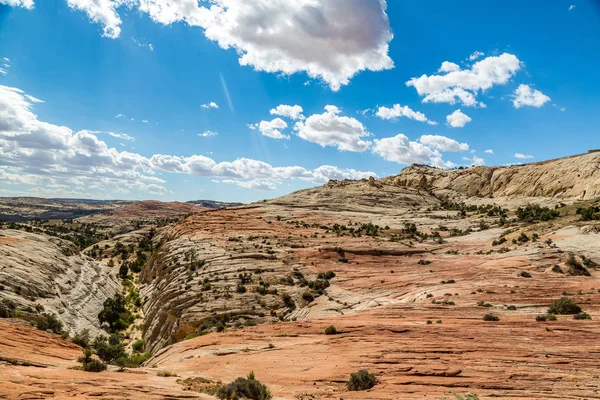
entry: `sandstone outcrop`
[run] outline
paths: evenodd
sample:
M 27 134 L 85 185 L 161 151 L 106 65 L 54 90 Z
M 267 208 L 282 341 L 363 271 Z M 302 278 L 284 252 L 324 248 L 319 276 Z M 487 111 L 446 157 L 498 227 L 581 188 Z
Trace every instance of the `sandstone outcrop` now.
M 119 292 L 121 287 L 114 274 L 109 268 L 90 258 L 81 254 L 73 243 L 58 238 L 13 230 L 0 230 L 0 283 L 3 288 L 0 296 L 16 302 L 21 308 L 34 307 L 39 304 L 44 307 L 44 312 L 55 314 L 64 324 L 64 328 L 71 334 L 89 328 L 94 336 L 102 332 L 99 328 L 98 314 L 105 299 Z
M 471 197 L 543 197 L 585 200 L 594 199 L 600 196 L 600 152 L 592 152 L 586 154 L 542 162 L 506 167 L 492 167 L 480 166 L 456 170 L 443 170 L 421 165 L 413 165 L 401 171 L 399 175 L 381 179 L 383 183 L 403 187 L 427 189 L 438 191 L 449 190 Z

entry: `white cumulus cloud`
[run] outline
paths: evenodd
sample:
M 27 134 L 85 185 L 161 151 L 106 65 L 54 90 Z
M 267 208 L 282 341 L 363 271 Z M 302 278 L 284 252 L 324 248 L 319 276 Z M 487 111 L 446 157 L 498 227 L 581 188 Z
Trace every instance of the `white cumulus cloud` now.
M 484 151 L 484 153 L 491 154 L 492 154 L 493 156 L 494 152 L 492 149 L 488 149 Z
M 116 9 L 124 3 L 132 3 L 128 0 L 67 0 L 67 3 L 70 8 L 82 11 L 86 13 L 92 22 L 99 24 L 103 27 L 103 36 L 114 39 L 120 36 L 121 30 L 120 26 L 122 21 Z
M 504 85 L 521 69 L 521 61 L 512 54 L 505 53 L 499 56 L 493 56 L 485 58 L 473 64 L 470 69 L 452 71 L 442 75 L 423 75 L 417 78 L 413 78 L 406 82 L 407 86 L 415 88 L 419 95 L 423 96 L 423 102 L 446 103 L 454 104 L 458 101 L 467 106 L 476 106 L 482 104 L 477 102 L 476 97 L 480 92 L 491 88 L 496 85 Z
M 142 12 L 147 13 L 154 22 L 165 25 L 181 22 L 203 28 L 205 37 L 215 42 L 223 49 L 234 49 L 239 55 L 239 63 L 257 70 L 272 73 L 289 75 L 304 72 L 310 77 L 323 80 L 335 91 L 348 84 L 351 78 L 363 71 L 379 71 L 393 68 L 394 64 L 388 54 L 389 44 L 393 37 L 386 11 L 387 7 L 386 0 L 329 0 L 325 1 L 309 0 L 213 0 L 199 4 L 197 0 L 67 0 L 71 7 L 86 12 L 91 20 L 103 26 L 104 36 L 115 38 L 119 36 L 121 20 L 116 10 L 121 6 L 136 7 Z
M 407 106 L 401 106 L 400 104 L 396 104 L 391 108 L 383 107 L 379 107 L 376 113 L 376 116 L 382 119 L 387 120 L 394 120 L 400 117 L 404 117 L 422 122 L 425 122 L 431 125 L 437 125 L 437 122 L 429 120 L 424 114 L 420 112 L 416 112 Z
M 189 174 L 213 178 L 236 180 L 245 183 L 240 186 L 251 188 L 270 187 L 278 182 L 300 179 L 321 184 L 329 179 L 359 179 L 377 174 L 371 173 L 325 165 L 312 170 L 299 166 L 274 167 L 262 161 L 243 158 L 232 161 L 217 162 L 203 155 L 182 156 L 156 154 L 150 157 L 126 151 L 120 151 L 110 147 L 96 136 L 102 132 L 86 130 L 75 132 L 69 128 L 39 120 L 32 110 L 35 104 L 21 89 L 0 85 L 0 181 L 7 185 L 26 185 L 29 195 L 65 195 L 81 197 L 110 197 L 110 193 L 127 193 L 134 190 L 158 196 L 168 193 L 167 180 L 157 176 L 157 172 Z M 131 136 L 122 133 L 106 132 L 111 136 L 125 140 L 134 140 Z
M 282 104 L 273 109 L 270 110 L 270 114 L 288 118 L 294 120 L 303 120 L 306 118 L 303 114 L 303 109 L 301 106 L 297 105 L 292 106 L 288 105 L 284 105 Z
M 34 1 L 32 0 L 0 0 L 0 4 L 2 4 L 15 7 L 22 7 L 28 9 L 32 9 L 34 6 Z
M 201 105 L 202 108 L 208 109 L 210 108 L 215 109 L 219 109 L 219 107 L 217 103 L 211 101 L 211 102 L 204 104 Z
M 299 137 L 307 141 L 321 145 L 322 147 L 331 146 L 336 147 L 341 151 L 363 152 L 369 148 L 372 143 L 364 138 L 371 136 L 370 134 L 362 123 L 354 118 L 345 116 L 340 116 L 341 111 L 338 107 L 328 104 L 325 108 L 325 113 L 312 115 L 304 121 L 297 122 L 294 128 Z
M 484 53 L 479 51 L 475 51 L 469 56 L 469 60 L 472 61 L 477 60 L 475 59 L 481 58 L 484 54 Z
M 443 151 L 452 152 L 461 152 L 469 150 L 469 145 L 466 143 L 461 143 L 453 139 L 444 136 L 438 135 L 424 135 L 420 137 L 419 142 L 432 148 Z
M 282 130 L 287 128 L 288 124 L 280 118 L 276 118 L 271 121 L 264 121 L 264 120 L 257 124 L 251 124 L 247 126 L 251 129 L 260 131 L 262 135 L 275 139 L 290 139 L 290 135 L 283 135 Z
M 520 108 L 525 106 L 529 106 L 539 108 L 551 100 L 548 96 L 544 94 L 540 91 L 536 89 L 533 89 L 530 85 L 520 84 L 514 93 L 512 102 L 515 108 Z
M 454 63 L 446 61 L 444 61 L 441 66 L 438 70 L 438 72 L 452 72 L 460 70 L 460 66 Z
M 447 123 L 451 126 L 455 128 L 463 127 L 468 123 L 472 121 L 472 119 L 461 111 L 462 110 L 458 109 L 446 117 Z
M 473 156 L 472 158 L 464 157 L 463 156 L 463 160 L 468 162 L 467 165 L 477 166 L 481 166 L 485 165 L 485 161 L 484 159 L 477 156 Z
M 438 151 L 422 143 L 410 141 L 408 137 L 403 134 L 399 134 L 395 136 L 381 139 L 375 139 L 372 151 L 387 161 L 403 164 L 410 164 L 414 163 L 423 164 L 430 164 L 442 168 L 451 168 L 455 164 L 451 162 L 446 162 L 442 160 L 442 154 Z

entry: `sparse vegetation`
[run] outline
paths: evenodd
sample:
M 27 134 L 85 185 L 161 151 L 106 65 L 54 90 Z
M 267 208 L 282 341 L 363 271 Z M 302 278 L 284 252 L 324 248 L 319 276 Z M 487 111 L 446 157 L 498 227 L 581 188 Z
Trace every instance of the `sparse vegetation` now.
M 89 349 L 84 349 L 84 355 L 77 360 L 82 363 L 82 370 L 89 372 L 101 372 L 107 369 L 106 364 L 96 359 L 92 358 L 93 352 Z
M 556 210 L 552 210 L 547 207 L 543 207 L 533 204 L 535 205 L 529 205 L 525 207 L 517 209 L 517 217 L 519 221 L 527 222 L 544 221 L 548 221 L 556 219 L 560 216 L 560 212 Z
M 565 297 L 556 300 L 552 303 L 548 309 L 548 313 L 560 315 L 578 314 L 583 311 L 580 306 L 579 306 L 571 300 Z
M 60 334 L 62 332 L 63 324 L 56 316 L 52 314 L 45 313 L 37 317 L 35 324 L 37 329 L 45 331 L 50 331 L 56 334 Z
M 348 390 L 353 391 L 362 391 L 370 389 L 374 387 L 378 383 L 377 379 L 374 374 L 370 373 L 366 370 L 361 370 L 357 372 L 352 374 L 346 385 Z
M 573 318 L 576 320 L 587 320 L 592 319 L 591 315 L 587 313 L 583 312 L 581 312 L 579 313 L 574 315 Z
M 252 371 L 247 378 L 238 378 L 233 382 L 222 387 L 217 393 L 217 398 L 224 400 L 235 400 L 239 399 L 260 400 L 268 400 L 272 398 L 272 396 L 267 386 L 257 381 L 254 374 Z

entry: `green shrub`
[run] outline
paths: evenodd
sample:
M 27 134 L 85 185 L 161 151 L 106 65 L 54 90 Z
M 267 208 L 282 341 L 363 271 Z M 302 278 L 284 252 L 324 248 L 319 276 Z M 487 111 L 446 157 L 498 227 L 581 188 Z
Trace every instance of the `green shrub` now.
M 485 314 L 483 318 L 484 321 L 498 321 L 500 320 L 498 316 L 490 313 L 489 314 Z
M 326 335 L 334 335 L 338 333 L 336 328 L 334 328 L 336 327 L 332 325 L 328 327 L 324 331 Z
M 85 329 L 80 332 L 76 333 L 72 340 L 73 343 L 80 346 L 85 349 L 89 347 L 90 341 L 90 333 L 88 329 Z
M 238 284 L 236 290 L 237 293 L 242 294 L 247 292 L 247 290 L 246 286 L 242 284 Z
M 143 339 L 139 339 L 132 344 L 132 348 L 134 352 L 143 352 L 145 348 L 145 342 Z
M 593 207 L 583 208 L 578 208 L 576 212 L 577 214 L 581 216 L 581 220 L 586 221 L 596 220 L 600 220 L 600 207 L 596 207 L 592 206 Z
M 114 339 L 111 344 L 105 336 L 99 336 L 94 339 L 92 344 L 92 348 L 101 360 L 107 363 L 113 363 L 117 360 L 122 357 L 127 357 L 127 353 L 122 343 L 117 342 L 116 343 Z
M 120 294 L 116 294 L 114 298 L 109 298 L 104 301 L 102 310 L 99 314 L 98 317 L 101 324 L 108 323 L 111 331 L 114 332 L 125 329 L 133 322 L 134 318 L 132 314 L 126 308 L 125 298 Z
M 247 378 L 238 378 L 233 382 L 221 388 L 217 393 L 217 398 L 224 400 L 235 400 L 245 398 L 243 399 L 256 400 L 270 400 L 272 396 L 267 386 L 255 379 L 254 373 L 251 372 Z
M 549 209 L 548 207 L 542 207 L 538 205 L 529 205 L 523 208 L 518 208 L 517 213 L 517 218 L 521 221 L 529 222 L 540 221 L 549 221 L 557 218 L 561 215 L 558 211 Z
M 291 309 L 295 309 L 296 306 L 294 301 L 290 295 L 286 293 L 285 293 L 281 296 L 285 306 Z
M 107 368 L 106 364 L 96 359 L 92 359 L 92 351 L 89 349 L 84 349 L 84 355 L 78 361 L 82 363 L 82 370 L 89 372 L 100 372 L 106 370 Z
M 304 300 L 308 303 L 314 301 L 314 297 L 311 292 L 307 291 L 308 292 L 304 292 L 302 296 L 303 300 Z
M 370 373 L 366 370 L 361 370 L 357 372 L 352 374 L 346 385 L 349 391 L 361 391 L 370 389 L 374 387 L 378 383 L 377 379 L 374 374 Z
M 574 317 L 575 320 L 583 320 L 592 319 L 591 315 L 587 313 L 583 312 L 580 313 L 574 315 Z
M 560 315 L 579 314 L 582 310 L 580 306 L 579 306 L 571 300 L 565 297 L 556 300 L 552 303 L 548 309 L 548 313 L 551 313 Z
M 63 324 L 55 315 L 45 313 L 36 318 L 36 328 L 40 330 L 46 331 L 50 330 L 54 333 L 59 334 L 62 332 Z
M 16 304 L 12 301 L 8 299 L 3 299 L 0 303 L 0 318 L 11 318 L 15 315 L 16 309 Z

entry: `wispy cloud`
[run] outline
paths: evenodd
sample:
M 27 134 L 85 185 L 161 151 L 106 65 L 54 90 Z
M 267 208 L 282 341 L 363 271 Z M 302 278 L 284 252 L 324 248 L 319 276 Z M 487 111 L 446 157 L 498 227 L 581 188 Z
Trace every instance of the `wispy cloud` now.
M 515 153 L 514 156 L 515 158 L 520 159 L 533 159 L 534 157 L 534 156 L 526 154 L 519 153 Z
M 121 133 L 107 132 L 107 134 L 113 137 L 118 138 L 124 140 L 131 141 L 135 141 L 135 139 L 134 137 L 127 134 Z
M 208 130 L 202 133 L 198 133 L 198 136 L 203 137 L 208 137 L 217 136 L 220 134 L 217 132 Z
M 152 43 L 146 43 L 142 41 L 136 40 L 136 39 L 132 37 L 132 41 L 139 47 L 146 48 L 150 50 L 150 51 L 154 51 L 154 47 Z

